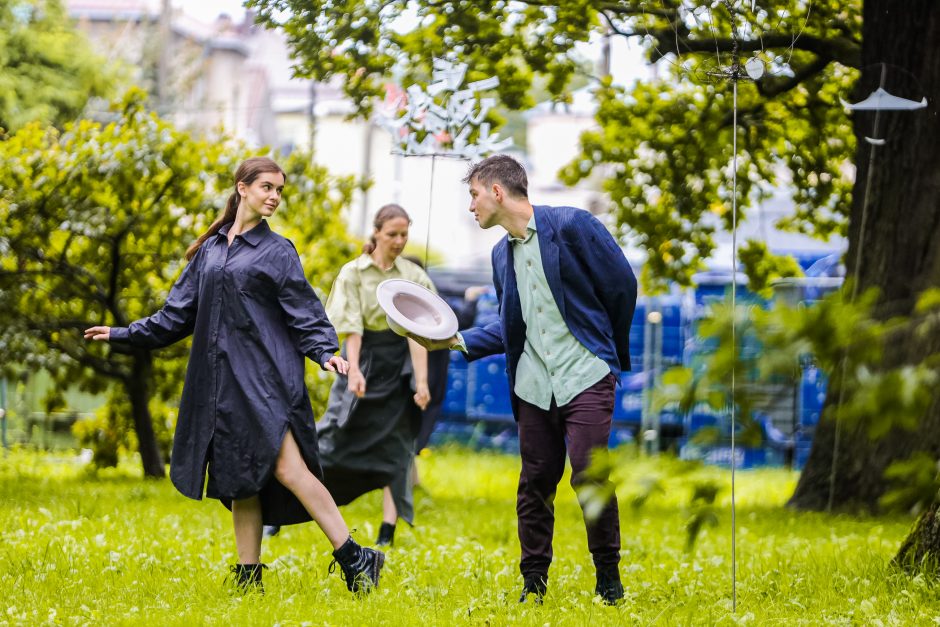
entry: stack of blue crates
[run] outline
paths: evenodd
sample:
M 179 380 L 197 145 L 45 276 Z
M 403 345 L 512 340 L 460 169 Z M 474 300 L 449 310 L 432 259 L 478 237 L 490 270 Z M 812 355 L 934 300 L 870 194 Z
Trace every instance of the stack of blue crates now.
M 466 419 L 467 392 L 468 378 L 468 363 L 459 351 L 449 351 L 448 383 L 442 409 L 442 419 L 448 421 L 462 421 Z
M 506 372 L 506 360 L 503 354 L 481 358 L 469 364 L 467 376 L 467 399 L 465 411 L 468 419 L 473 420 L 513 421 L 509 389 L 508 378 Z
M 697 324 L 712 304 L 726 301 L 730 294 L 730 272 L 696 276 L 698 286 L 693 292 L 638 299 L 629 336 L 632 370 L 622 373 L 616 392 L 611 439 L 612 445 L 634 440 L 636 432 L 641 426 L 646 398 L 664 371 L 674 366 L 683 365 L 696 369 L 702 368 L 706 357 L 716 349 L 716 340 L 703 340 L 696 332 Z M 454 435 L 472 433 L 475 443 L 488 442 L 506 450 L 513 450 L 514 428 L 505 356 L 495 355 L 468 364 L 461 353 L 453 351 L 450 356 L 450 368 L 440 431 L 455 430 Z M 777 428 L 787 446 L 792 446 L 795 467 L 800 468 L 805 462 L 826 395 L 826 377 L 809 358 L 803 364 L 802 381 L 796 393 L 796 416 L 783 427 L 771 418 L 769 427 Z M 725 439 L 730 439 L 730 416 L 727 410 L 715 411 L 702 404 L 686 415 L 666 410 L 659 415 L 659 424 L 666 427 L 660 434 L 682 434 L 680 454 L 713 463 L 731 464 L 730 447 L 723 441 L 710 447 L 689 445 L 688 438 L 704 427 L 716 427 Z M 735 463 L 740 467 L 783 463 L 780 443 L 768 440 L 765 446 L 752 449 L 737 447 Z M 479 299 L 474 327 L 498 321 L 498 304 L 492 291 Z M 738 303 L 764 307 L 768 302 L 748 291 L 739 278 L 736 294 Z M 743 352 L 755 354 L 762 349 L 755 340 L 743 336 Z M 748 384 L 750 373 L 741 373 L 740 384 Z M 652 311 L 660 312 L 659 319 L 649 320 Z M 660 369 L 644 371 L 644 365 Z M 657 354 L 644 354 L 651 349 Z
M 808 457 L 816 427 L 820 419 L 827 392 L 828 378 L 816 365 L 808 361 L 803 368 L 799 394 L 799 401 L 797 421 L 797 430 L 795 435 L 794 468 L 801 469 L 805 464 Z

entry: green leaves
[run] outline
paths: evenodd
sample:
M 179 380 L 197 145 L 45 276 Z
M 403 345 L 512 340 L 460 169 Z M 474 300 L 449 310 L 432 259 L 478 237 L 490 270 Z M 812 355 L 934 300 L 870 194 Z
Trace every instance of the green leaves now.
M 61 126 L 79 114 L 89 98 L 104 96 L 110 91 L 113 81 L 111 74 L 102 70 L 103 60 L 93 54 L 87 40 L 73 29 L 63 3 L 58 0 L 0 0 L 0 23 L 3 27 L 0 37 L 0 135 L 17 130 L 31 122 Z
M 498 75 L 500 103 L 511 110 L 533 107 L 533 84 L 546 86 L 549 99 L 567 100 L 576 80 L 587 77 L 595 87 L 597 128 L 583 134 L 580 154 L 559 173 L 563 181 L 574 185 L 600 170 L 620 238 L 637 243 L 649 253 L 641 278 L 648 292 L 660 289 L 670 280 L 686 286 L 715 250 L 714 231 L 731 227 L 733 200 L 738 207 L 738 223 L 777 187 L 787 186 L 796 212 L 776 226 L 822 238 L 845 233 L 852 181 L 844 165 L 853 161 L 855 142 L 850 121 L 838 98 L 849 93 L 860 65 L 861 2 L 761 0 L 752 3 L 652 2 L 646 0 L 539 2 L 484 2 L 477 0 L 394 0 L 383 3 L 359 0 L 305 2 L 286 0 L 248 0 L 263 25 L 285 29 L 301 75 L 327 80 L 340 76 L 347 94 L 365 115 L 386 81 L 427 83 L 432 58 L 445 57 L 469 63 L 469 80 Z M 605 35 L 627 38 L 645 48 L 649 61 L 658 63 L 654 78 L 621 88 L 586 66 L 577 46 Z M 741 51 L 741 61 L 758 52 L 769 68 L 760 82 L 738 82 L 738 134 L 733 137 L 733 96 L 729 73 L 735 44 Z M 752 250 L 753 279 L 768 280 L 794 270 Z M 731 189 L 734 140 L 737 144 L 737 191 Z
M 827 413 L 831 418 L 862 427 L 871 439 L 878 440 L 896 429 L 914 430 L 933 401 L 940 376 L 933 362 L 886 367 L 884 357 L 896 339 L 926 323 L 919 319 L 882 321 L 875 318 L 876 291 L 870 290 L 850 302 L 846 299 L 850 286 L 826 296 L 811 306 L 791 306 L 778 299 L 769 309 L 739 306 L 734 312 L 728 303 L 713 305 L 708 315 L 697 324 L 703 342 L 714 347 L 713 352 L 705 352 L 687 368 L 675 368 L 664 374 L 662 386 L 656 391 L 655 408 L 674 406 L 681 412 L 688 413 L 701 403 L 715 410 L 726 410 L 733 405 L 739 409 L 737 417 L 744 428 L 739 437 L 743 441 L 760 442 L 759 430 L 751 412 L 759 408 L 766 391 L 774 386 L 795 386 L 800 379 L 800 365 L 810 360 L 829 376 Z M 716 435 L 703 430 L 702 441 Z M 922 297 L 921 302 L 931 302 L 932 294 Z

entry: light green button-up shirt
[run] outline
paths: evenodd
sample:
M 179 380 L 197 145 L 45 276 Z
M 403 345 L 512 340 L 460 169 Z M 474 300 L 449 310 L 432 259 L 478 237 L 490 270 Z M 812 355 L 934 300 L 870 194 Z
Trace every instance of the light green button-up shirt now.
M 380 331 L 389 329 L 384 312 L 379 305 L 376 295 L 376 287 L 384 280 L 398 278 L 413 281 L 437 293 L 431 281 L 422 268 L 416 264 L 400 257 L 396 258 L 391 268 L 387 272 L 380 269 L 368 254 L 364 254 L 343 266 L 333 285 L 326 303 L 326 312 L 338 335 L 362 334 L 364 330 Z
M 559 407 L 565 405 L 611 372 L 609 366 L 586 348 L 571 334 L 552 295 L 542 264 L 534 214 L 528 224 L 525 239 L 509 237 L 512 247 L 513 261 L 523 318 L 526 324 L 526 335 L 523 353 L 517 366 L 514 392 L 520 398 L 545 410 L 550 409 L 552 396 Z

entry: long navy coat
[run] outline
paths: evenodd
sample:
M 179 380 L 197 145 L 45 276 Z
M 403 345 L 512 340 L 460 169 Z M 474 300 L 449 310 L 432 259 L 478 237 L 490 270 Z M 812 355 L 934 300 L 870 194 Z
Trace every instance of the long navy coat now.
M 605 227 L 587 211 L 570 207 L 534 206 L 534 215 L 543 268 L 551 293 L 570 332 L 584 347 L 606 362 L 615 376 L 630 370 L 629 335 L 637 297 L 637 281 L 622 251 Z M 526 332 L 514 270 L 512 248 L 506 235 L 495 245 L 492 252 L 493 277 L 499 303 L 500 318 L 486 326 L 462 331 L 469 361 L 492 354 L 505 353 L 513 408 L 515 412 L 514 380 L 516 369 L 524 349 Z
M 230 505 L 230 501 L 260 494 L 265 524 L 289 524 L 311 520 L 299 501 L 273 477 L 274 464 L 289 427 L 310 470 L 322 480 L 315 423 L 303 375 L 305 355 L 322 366 L 338 349 L 338 339 L 323 307 L 305 277 L 296 250 L 289 240 L 273 232 L 264 221 L 227 244 L 228 225 L 206 241 L 182 272 L 161 310 L 124 328 L 112 327 L 109 340 L 151 350 L 166 346 L 193 334 L 193 342 L 181 400 L 171 459 L 171 480 L 183 495 L 201 500 L 208 466 L 209 477 L 205 495 Z

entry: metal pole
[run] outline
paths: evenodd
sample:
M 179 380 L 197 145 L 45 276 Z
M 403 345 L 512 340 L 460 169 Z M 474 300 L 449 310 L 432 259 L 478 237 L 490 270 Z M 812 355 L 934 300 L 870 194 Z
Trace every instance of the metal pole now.
M 0 379 L 0 440 L 4 449 L 8 449 L 7 432 L 7 382 L 6 378 Z
M 162 0 L 159 18 L 159 44 L 157 72 L 157 94 L 160 114 L 166 116 L 169 112 L 169 90 L 168 83 L 170 68 L 171 28 L 172 8 L 169 0 Z

